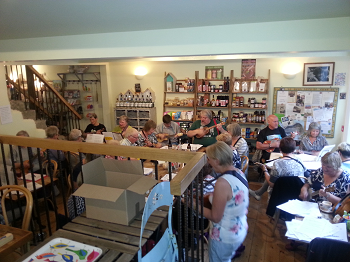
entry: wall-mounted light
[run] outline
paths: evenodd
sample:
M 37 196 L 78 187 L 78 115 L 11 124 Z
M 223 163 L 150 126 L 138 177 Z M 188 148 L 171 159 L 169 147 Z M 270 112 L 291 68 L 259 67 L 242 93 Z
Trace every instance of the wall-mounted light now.
M 145 67 L 139 66 L 141 67 L 137 67 L 134 72 L 134 74 L 136 78 L 136 79 L 141 80 L 145 74 L 146 75 L 148 73 L 147 69 Z
M 297 73 L 301 72 L 302 67 L 301 66 L 299 63 L 295 62 L 289 62 L 283 65 L 281 70 L 285 78 L 289 79 L 293 79 L 296 75 Z

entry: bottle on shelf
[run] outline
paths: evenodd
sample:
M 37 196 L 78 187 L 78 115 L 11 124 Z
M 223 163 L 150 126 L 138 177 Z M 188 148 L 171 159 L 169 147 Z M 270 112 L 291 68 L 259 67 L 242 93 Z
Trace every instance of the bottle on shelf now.
M 189 143 L 188 143 L 186 152 L 187 151 L 191 151 L 191 144 Z
M 211 106 L 214 107 L 216 106 L 216 101 L 214 97 L 214 96 L 213 94 L 213 99 L 211 101 Z
M 131 100 L 130 107 L 135 107 L 135 99 L 134 94 Z
M 120 105 L 119 99 L 117 97 L 116 101 L 116 105 L 115 103 L 116 107 L 117 107 L 121 106 Z

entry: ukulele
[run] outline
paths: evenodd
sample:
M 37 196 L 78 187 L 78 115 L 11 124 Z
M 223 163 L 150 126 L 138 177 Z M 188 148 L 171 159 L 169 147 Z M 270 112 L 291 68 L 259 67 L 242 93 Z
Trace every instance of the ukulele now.
M 275 141 L 279 140 L 279 138 L 275 138 L 272 140 L 267 140 L 262 143 L 265 144 L 271 144 L 271 143 L 274 139 Z M 274 151 L 276 149 L 273 147 L 271 148 L 269 148 L 265 150 L 266 152 L 270 153 Z
M 205 127 L 205 126 L 203 127 L 204 131 L 203 134 L 199 135 L 198 133 L 195 137 L 197 138 L 201 138 L 205 136 L 209 131 L 211 129 L 217 127 L 217 125 L 221 124 L 225 124 L 226 123 L 223 122 L 219 123 L 213 126 L 209 127 Z
M 325 188 L 325 192 L 334 192 L 336 188 L 334 187 L 336 186 L 331 186 L 333 187 Z M 312 191 L 311 197 L 313 197 L 317 195 L 318 195 L 320 190 L 318 190 L 313 192 Z
M 171 135 L 164 133 L 164 135 L 166 135 L 163 139 L 159 138 L 157 138 L 158 142 L 162 142 L 168 140 L 170 138 L 172 138 L 176 136 L 179 137 L 183 136 L 183 133 L 179 133 L 172 135 Z

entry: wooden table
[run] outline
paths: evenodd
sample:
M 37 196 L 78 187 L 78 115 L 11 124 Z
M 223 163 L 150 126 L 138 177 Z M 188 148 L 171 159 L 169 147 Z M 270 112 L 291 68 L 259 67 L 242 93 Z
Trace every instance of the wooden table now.
M 14 238 L 13 239 L 13 240 L 4 245 L 5 246 L 0 247 L 0 257 L 2 257 L 6 256 L 14 251 L 18 248 L 24 246 L 32 239 L 33 235 L 34 234 L 30 231 L 25 230 L 18 228 L 12 227 L 0 224 L 0 236 L 2 236 L 6 234 L 7 233 L 12 233 Z
M 57 231 L 49 238 L 18 260 L 21 261 L 30 256 L 47 243 L 53 239 L 61 237 L 101 248 L 102 250 L 102 256 L 99 262 L 107 262 L 111 261 L 122 262 L 126 262 L 130 261 L 137 255 L 139 242 L 142 216 L 140 215 L 128 226 L 87 218 L 83 215 L 76 218 L 71 222 L 65 225 L 63 229 Z M 142 246 L 158 228 L 166 218 L 168 213 L 167 211 L 156 210 L 149 219 L 144 231 L 142 241 Z

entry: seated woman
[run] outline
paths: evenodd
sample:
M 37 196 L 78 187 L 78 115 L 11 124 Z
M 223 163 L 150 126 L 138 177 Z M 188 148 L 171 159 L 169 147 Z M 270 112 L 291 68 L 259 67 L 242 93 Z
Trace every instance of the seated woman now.
M 113 132 L 118 133 L 120 133 L 124 139 L 125 135 L 126 130 L 131 128 L 133 127 L 129 126 L 128 122 L 129 120 L 127 116 L 123 115 L 119 117 L 119 125 L 114 128 L 113 131 Z
M 232 145 L 237 151 L 240 157 L 243 156 L 248 156 L 249 149 L 247 143 L 245 139 L 241 137 L 241 129 L 240 125 L 236 123 L 233 123 L 227 126 L 227 131 L 232 137 Z
M 148 120 L 145 124 L 142 131 L 140 131 L 138 136 L 139 136 L 137 144 L 140 146 L 145 147 L 154 147 L 159 148 L 161 147 L 161 143 L 158 143 L 158 141 L 154 132 L 156 128 L 156 123 L 152 120 Z
M 337 150 L 339 154 L 342 161 L 342 163 L 341 168 L 346 171 L 350 173 L 350 144 L 345 142 L 343 142 L 339 144 Z
M 323 147 L 328 145 L 328 143 L 325 137 L 321 135 L 321 125 L 316 122 L 315 122 L 310 123 L 310 124 L 307 132 L 300 142 L 300 144 L 299 149 L 302 151 L 306 151 L 316 155 L 323 149 Z
M 203 216 L 212 221 L 212 228 L 210 229 L 209 252 L 209 261 L 213 262 L 220 261 L 230 261 L 235 254 L 236 250 L 241 246 L 247 234 L 248 227 L 247 220 L 247 216 L 249 201 L 248 188 L 248 184 L 241 171 L 232 165 L 232 149 L 225 143 L 220 141 L 206 148 L 206 152 L 208 161 L 215 171 L 220 174 L 215 185 L 214 191 L 210 199 L 212 205 L 211 209 L 203 206 Z
M 258 201 L 261 199 L 261 195 L 266 191 L 268 191 L 270 196 L 275 182 L 276 182 L 277 178 L 285 176 L 303 176 L 306 169 L 302 163 L 298 160 L 293 157 L 293 153 L 296 147 L 296 142 L 290 137 L 286 137 L 280 140 L 280 150 L 283 156 L 281 159 L 278 159 L 273 162 L 273 165 L 268 172 L 266 165 L 259 163 L 257 163 L 263 171 L 265 176 L 265 181 L 262 187 L 256 191 L 249 189 L 249 193 Z
M 106 127 L 102 124 L 98 122 L 98 118 L 96 114 L 94 112 L 90 117 L 90 123 L 86 128 L 84 132 L 84 133 L 88 134 L 91 133 L 102 134 L 102 132 L 106 132 L 107 131 Z
M 309 196 L 309 192 L 308 191 L 310 187 L 315 190 L 319 190 L 319 196 L 325 198 L 334 204 L 338 203 L 341 199 L 345 196 L 350 184 L 350 174 L 342 169 L 341 168 L 342 160 L 337 152 L 327 152 L 321 159 L 321 168 L 311 173 L 311 184 L 307 183 L 302 187 L 300 194 L 300 199 L 307 200 Z M 332 188 L 330 187 L 335 187 L 334 192 L 327 192 L 327 188 Z
M 228 133 L 225 133 L 218 135 L 216 138 L 217 141 L 222 141 L 224 142 L 231 148 L 233 156 L 232 158 L 233 162 L 233 166 L 236 168 L 240 169 L 241 167 L 241 160 L 239 155 L 237 151 L 232 145 L 232 136 Z

